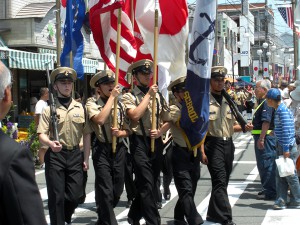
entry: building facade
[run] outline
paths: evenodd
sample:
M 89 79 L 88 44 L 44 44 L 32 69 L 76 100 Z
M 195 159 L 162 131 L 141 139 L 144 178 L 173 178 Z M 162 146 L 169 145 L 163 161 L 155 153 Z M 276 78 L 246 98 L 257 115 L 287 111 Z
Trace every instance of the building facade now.
M 35 97 L 39 100 L 39 88 L 47 86 L 46 79 L 46 66 L 51 70 L 55 67 L 57 59 L 56 52 L 56 11 L 56 0 L 0 0 L 0 55 L 1 59 L 11 70 L 14 78 L 13 97 L 14 104 L 17 106 L 13 115 L 17 119 L 18 115 L 23 114 L 30 113 L 30 103 L 29 99 Z M 103 69 L 103 64 L 97 47 L 94 42 L 90 29 L 88 25 L 83 25 L 82 32 L 84 39 L 84 55 L 83 62 L 85 74 L 90 75 L 94 74 L 98 70 Z M 76 89 L 83 94 L 82 90 L 88 90 L 89 85 L 87 85 L 91 76 L 85 76 L 84 81 L 78 81 L 76 84 Z M 89 94 L 85 91 L 85 95 Z

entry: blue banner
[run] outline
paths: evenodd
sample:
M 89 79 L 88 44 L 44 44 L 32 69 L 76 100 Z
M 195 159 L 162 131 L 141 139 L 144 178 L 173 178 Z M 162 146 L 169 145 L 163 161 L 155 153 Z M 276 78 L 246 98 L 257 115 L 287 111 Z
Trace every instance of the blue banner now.
M 209 121 L 209 104 L 210 82 L 211 70 L 213 54 L 214 50 L 215 32 L 216 6 L 216 0 L 200 0 L 202 1 L 197 1 L 195 10 L 190 42 L 189 56 L 189 60 L 187 69 L 186 88 L 180 121 L 179 122 L 180 126 L 184 131 L 187 144 L 190 149 L 193 149 L 201 145 L 206 135 Z
M 72 50 L 72 57 L 73 67 L 77 74 L 78 79 L 84 79 L 84 69 L 82 61 L 84 46 L 83 36 L 81 30 L 85 17 L 85 4 L 84 0 L 68 0 L 66 7 L 66 15 L 65 24 L 63 29 L 64 45 L 61 55 L 60 59 L 61 63 L 61 66 L 66 66 L 70 67 L 70 54 Z

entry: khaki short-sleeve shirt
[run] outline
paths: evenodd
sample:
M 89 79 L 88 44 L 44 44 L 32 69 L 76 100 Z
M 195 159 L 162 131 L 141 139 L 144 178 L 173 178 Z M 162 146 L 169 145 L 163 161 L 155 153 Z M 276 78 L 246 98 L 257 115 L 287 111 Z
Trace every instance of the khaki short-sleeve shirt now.
M 86 124 L 84 108 L 82 104 L 72 99 L 71 103 L 67 109 L 56 100 L 56 110 L 58 119 L 57 130 L 58 128 L 59 141 L 63 146 L 63 148 L 71 149 L 79 144 L 83 134 L 91 133 L 91 129 L 88 122 Z M 44 110 L 39 123 L 37 131 L 38 134 L 42 133 L 50 136 L 50 139 L 53 139 L 52 128 L 50 114 L 50 108 L 48 105 Z
M 171 105 L 170 108 L 170 115 L 172 123 L 171 124 L 171 132 L 173 139 L 174 142 L 181 147 L 187 147 L 187 146 L 182 134 L 181 128 L 179 128 L 176 124 L 179 119 L 181 115 L 181 110 L 182 106 L 178 103 L 176 101 L 175 105 Z
M 133 91 L 133 95 L 132 93 L 127 93 L 123 95 L 122 101 L 125 106 L 125 112 L 129 109 L 133 109 L 137 107 L 138 105 L 143 99 L 145 95 L 138 87 L 135 87 Z M 171 121 L 170 115 L 170 111 L 168 106 L 166 102 L 163 98 L 161 100 L 161 96 L 160 94 L 156 94 L 156 102 L 158 105 L 158 123 L 159 129 L 161 122 Z M 144 114 L 141 119 L 145 130 L 146 136 L 149 136 L 150 131 L 152 127 L 152 102 L 153 100 L 151 96 L 150 102 Z M 143 135 L 142 129 L 139 121 L 130 121 L 130 127 L 133 132 L 138 135 Z
M 100 97 L 97 101 L 95 98 L 89 98 L 86 104 L 87 113 L 90 120 L 90 122 L 92 129 L 95 133 L 97 137 L 100 142 L 105 142 L 105 137 L 102 129 L 100 125 L 95 123 L 91 120 L 94 116 L 98 115 L 103 109 L 105 105 L 105 104 Z M 119 130 L 126 130 L 130 131 L 128 120 L 125 116 L 125 115 L 124 111 L 125 107 L 122 103 L 119 103 L 117 109 L 118 107 L 117 118 L 117 125 Z M 114 105 L 112 108 L 111 114 L 105 122 L 104 125 L 105 130 L 109 143 L 113 142 L 112 141 L 111 126 L 112 128 L 113 123 L 114 109 Z
M 208 132 L 207 136 L 222 137 L 232 137 L 234 131 L 233 127 L 236 121 L 227 102 L 223 96 L 222 100 L 222 104 L 220 105 L 210 93 L 209 119 L 209 123 Z

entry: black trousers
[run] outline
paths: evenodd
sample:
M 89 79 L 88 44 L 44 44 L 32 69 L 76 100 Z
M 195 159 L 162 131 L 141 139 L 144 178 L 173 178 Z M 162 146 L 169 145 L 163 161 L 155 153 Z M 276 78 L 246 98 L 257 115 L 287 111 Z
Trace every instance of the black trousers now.
M 178 194 L 179 198 L 174 209 L 174 219 L 177 220 L 177 224 L 181 224 L 179 223 L 185 224 L 184 216 L 190 225 L 195 225 L 203 223 L 203 220 L 201 216 L 197 211 L 196 204 L 195 206 L 194 198 L 197 186 L 197 183 L 200 178 L 200 152 L 197 153 L 197 157 L 194 157 L 193 152 L 189 152 L 186 148 L 182 148 L 178 146 L 173 146 L 172 159 L 173 169 L 173 173 L 175 184 Z
M 127 195 L 127 199 L 129 200 L 133 200 L 135 198 L 136 194 L 136 188 L 133 177 L 134 172 L 133 161 L 133 157 L 131 153 L 127 152 L 126 153 L 125 159 L 126 157 L 125 164 L 125 187 Z
M 173 176 L 172 161 L 173 144 L 172 142 L 166 150 L 166 152 L 163 156 L 163 165 L 162 169 L 163 175 L 163 185 L 164 191 L 169 191 L 169 186 L 172 180 Z
M 49 148 L 45 155 L 45 174 L 47 186 L 48 198 L 48 205 L 50 217 L 51 225 L 64 225 L 66 221 L 70 224 L 72 215 L 78 205 L 79 198 L 83 195 L 83 161 L 81 152 L 79 147 L 73 150 L 62 149 L 60 152 L 54 152 Z
M 147 144 L 146 144 L 143 136 L 132 135 L 131 140 L 131 149 L 133 156 L 134 167 L 136 176 L 137 194 L 135 199 L 134 199 L 128 214 L 128 218 L 132 219 L 134 221 L 139 221 L 143 217 L 146 221 L 147 225 L 160 225 L 160 216 L 157 208 L 156 203 L 155 193 L 157 193 L 157 189 L 156 185 L 158 180 L 160 176 L 162 161 L 162 148 L 163 144 L 160 138 L 155 140 L 155 152 L 151 154 L 150 143 L 150 138 L 146 137 L 147 139 Z
M 163 174 L 163 184 L 164 192 L 169 192 L 169 186 L 171 182 L 173 177 L 172 162 L 172 147 L 173 149 L 172 142 L 166 150 L 166 152 L 163 156 L 161 169 Z M 162 194 L 160 188 L 161 184 L 161 180 L 160 177 L 157 181 L 155 189 L 156 190 L 155 194 L 156 202 L 162 202 Z M 165 147 L 164 145 L 163 148 Z
M 208 208 L 207 215 L 210 219 L 217 221 L 221 223 L 225 221 L 232 221 L 232 211 L 230 203 L 228 198 L 227 187 L 229 182 L 229 178 L 232 171 L 234 157 L 234 153 L 235 149 L 232 139 L 228 140 L 223 140 L 219 138 L 211 138 L 207 137 L 205 144 L 205 152 L 208 159 L 208 169 L 211 176 L 212 188 L 211 195 Z
M 126 148 L 124 144 L 120 143 L 117 145 L 115 157 L 112 153 L 112 148 L 111 144 L 102 143 L 98 141 L 96 150 L 92 157 L 95 173 L 95 183 L 96 189 L 95 189 L 97 201 L 99 205 L 98 216 L 98 224 L 109 225 L 117 225 L 115 214 L 113 209 L 117 204 L 123 191 L 124 187 L 124 172 L 125 154 Z

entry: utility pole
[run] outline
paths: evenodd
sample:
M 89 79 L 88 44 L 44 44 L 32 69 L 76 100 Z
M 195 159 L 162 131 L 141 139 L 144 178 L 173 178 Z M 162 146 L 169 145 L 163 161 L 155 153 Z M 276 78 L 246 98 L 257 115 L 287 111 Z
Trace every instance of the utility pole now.
M 295 75 L 295 79 L 299 79 L 299 77 L 297 77 L 298 58 L 299 57 L 298 54 L 298 38 L 296 34 L 296 27 L 294 24 L 293 29 L 293 34 L 294 50 L 294 67 L 293 74 Z M 294 18 L 295 18 L 294 11 L 295 13 L 296 0 L 292 0 L 292 13 Z M 290 79 L 289 77 L 289 81 L 290 83 Z
M 213 60 L 212 64 L 213 66 L 217 66 L 218 64 L 218 53 L 219 55 L 218 46 L 219 46 L 218 39 L 218 31 L 219 33 L 218 28 L 218 0 L 216 2 L 217 6 L 216 7 L 216 12 L 215 27 L 215 38 L 214 49 L 216 49 L 216 54 L 213 55 Z
M 268 0 L 265 0 L 265 40 L 267 43 L 268 39 Z M 268 48 L 267 47 L 263 55 L 263 59 L 264 61 L 267 65 L 269 67 L 268 65 L 268 58 L 266 54 Z M 269 69 L 268 67 L 268 71 Z
M 232 61 L 231 59 L 232 67 L 232 79 L 233 77 L 232 87 L 234 87 L 234 78 L 235 80 L 234 76 L 235 78 L 234 67 L 234 63 L 235 65 L 234 60 L 233 45 L 233 38 L 234 38 L 236 37 L 231 37 L 231 53 Z

